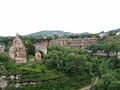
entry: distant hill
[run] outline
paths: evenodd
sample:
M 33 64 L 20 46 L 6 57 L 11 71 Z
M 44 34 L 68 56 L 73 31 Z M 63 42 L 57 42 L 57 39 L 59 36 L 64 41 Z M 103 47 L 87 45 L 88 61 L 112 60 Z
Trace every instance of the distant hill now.
M 47 31 L 49 30 L 44 30 L 39 32 L 33 33 L 32 33 L 26 36 L 47 36 L 60 35 L 71 35 L 75 33 L 61 31 L 59 30 L 60 31 L 56 30 Z
M 116 29 L 108 31 L 109 32 L 120 32 L 120 28 Z
M 84 32 L 82 33 L 77 33 L 80 34 L 92 34 L 88 32 Z
M 47 36 L 60 35 L 69 35 L 82 34 L 91 34 L 87 32 L 80 33 L 76 33 L 66 32 L 59 30 L 49 30 L 51 31 L 47 30 L 44 30 L 39 32 L 33 33 L 32 33 L 26 36 Z

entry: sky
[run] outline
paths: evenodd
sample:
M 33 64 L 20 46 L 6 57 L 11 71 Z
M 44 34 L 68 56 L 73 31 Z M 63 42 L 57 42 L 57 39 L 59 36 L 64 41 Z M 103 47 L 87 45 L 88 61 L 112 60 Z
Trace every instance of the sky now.
M 86 32 L 95 33 L 103 31 L 107 31 L 115 29 L 120 28 L 120 0 L 0 0 L 0 36 L 13 36 L 17 33 L 21 34 L 19 35 L 24 35 L 40 31 L 45 30 L 61 30 L 74 33 L 79 33 Z

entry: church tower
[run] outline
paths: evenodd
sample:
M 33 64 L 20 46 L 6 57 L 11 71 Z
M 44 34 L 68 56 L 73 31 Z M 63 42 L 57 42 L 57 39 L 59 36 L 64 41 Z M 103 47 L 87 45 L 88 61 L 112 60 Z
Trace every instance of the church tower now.
M 10 57 L 16 61 L 16 63 L 26 63 L 27 62 L 26 57 L 26 52 L 24 44 L 23 44 L 21 39 L 20 38 L 18 34 L 16 34 L 16 36 L 14 40 L 13 41 L 13 45 L 10 47 L 9 52 Z

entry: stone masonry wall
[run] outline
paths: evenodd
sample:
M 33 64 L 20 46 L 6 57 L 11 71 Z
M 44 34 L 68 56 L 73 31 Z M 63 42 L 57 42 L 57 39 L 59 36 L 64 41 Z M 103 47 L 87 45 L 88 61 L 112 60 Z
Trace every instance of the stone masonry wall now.
M 94 37 L 90 38 L 79 38 L 75 39 L 69 38 L 55 39 L 48 42 L 48 41 L 43 42 L 35 44 L 36 50 L 40 50 L 44 52 L 46 55 L 47 53 L 47 46 L 54 44 L 59 44 L 63 46 L 63 45 L 67 45 L 72 47 L 81 48 L 86 48 L 92 45 L 97 43 L 97 38 L 92 38 Z

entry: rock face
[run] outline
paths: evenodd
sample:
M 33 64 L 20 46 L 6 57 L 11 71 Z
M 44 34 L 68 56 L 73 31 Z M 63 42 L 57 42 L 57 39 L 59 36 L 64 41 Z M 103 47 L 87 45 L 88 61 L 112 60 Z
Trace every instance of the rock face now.
M 0 46 L 0 54 L 4 52 L 5 46 L 1 45 Z
M 90 38 L 79 38 L 75 39 L 69 38 L 55 39 L 48 42 L 47 41 L 35 44 L 36 50 L 38 51 L 40 51 L 38 50 L 43 51 L 44 54 L 47 54 L 47 46 L 55 44 L 59 44 L 63 46 L 64 45 L 65 45 L 78 48 L 86 48 L 92 45 L 97 43 L 97 38 L 92 38 L 94 37 Z
M 97 38 L 79 38 L 75 39 L 69 38 L 65 38 L 63 39 L 59 39 L 51 40 L 49 43 L 49 45 L 55 44 L 59 44 L 63 46 L 63 45 L 67 45 L 72 47 L 81 48 L 86 48 L 92 45 L 97 43 Z
M 36 52 L 35 57 L 35 58 L 37 61 L 41 61 L 41 53 L 40 52 Z
M 39 50 L 43 52 L 45 54 L 47 54 L 47 46 L 50 44 L 46 41 L 44 42 L 35 44 L 35 47 L 36 51 L 40 51 Z
M 13 45 L 10 47 L 9 52 L 10 57 L 16 61 L 16 63 L 25 63 L 27 61 L 26 58 L 26 53 L 24 44 L 23 44 L 21 39 L 20 38 L 18 34 L 17 34 L 14 40 L 13 41 Z

